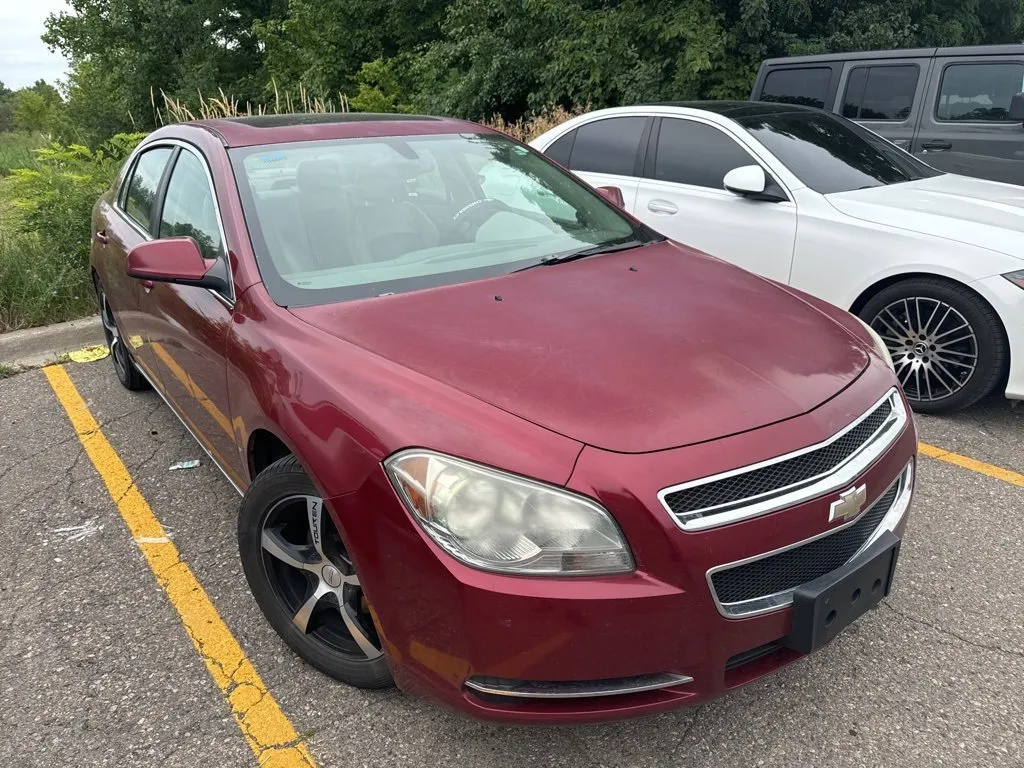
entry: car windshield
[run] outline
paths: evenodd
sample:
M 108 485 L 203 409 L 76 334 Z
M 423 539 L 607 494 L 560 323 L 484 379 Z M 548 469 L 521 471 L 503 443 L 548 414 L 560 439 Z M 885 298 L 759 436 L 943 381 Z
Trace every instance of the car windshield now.
M 230 155 L 262 277 L 274 301 L 283 306 L 310 305 L 395 293 L 495 276 L 594 247 L 646 243 L 660 236 L 631 222 L 603 198 L 536 153 L 497 134 L 446 134 L 303 142 L 232 149 Z
M 937 176 L 942 174 L 873 133 L 850 121 L 821 112 L 794 111 L 789 112 L 741 117 L 737 121 L 808 187 L 823 194 L 887 185 Z

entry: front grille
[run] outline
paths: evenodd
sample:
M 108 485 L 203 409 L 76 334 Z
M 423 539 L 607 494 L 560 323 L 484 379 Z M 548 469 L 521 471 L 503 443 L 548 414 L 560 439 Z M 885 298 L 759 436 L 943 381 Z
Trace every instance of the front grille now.
M 853 524 L 834 533 L 777 554 L 714 573 L 710 578 L 719 603 L 727 604 L 743 602 L 791 590 L 828 573 L 846 564 L 870 537 L 892 506 L 902 488 L 903 482 L 896 482 L 865 512 Z
M 783 490 L 832 472 L 860 450 L 885 423 L 893 411 L 893 399 L 887 398 L 851 429 L 827 445 L 750 471 L 680 489 L 664 495 L 664 501 L 669 510 L 682 521 L 691 520 L 714 508 L 725 507 Z

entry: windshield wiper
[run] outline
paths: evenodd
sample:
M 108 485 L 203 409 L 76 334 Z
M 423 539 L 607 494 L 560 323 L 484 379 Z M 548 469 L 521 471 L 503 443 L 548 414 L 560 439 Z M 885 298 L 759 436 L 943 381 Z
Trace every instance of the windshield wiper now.
M 549 266 L 568 262 L 596 255 L 605 254 L 632 249 L 646 245 L 651 241 L 643 241 L 636 239 L 632 239 L 622 242 L 612 242 L 581 249 L 560 254 L 551 255 L 543 258 L 537 263 L 531 264 L 514 271 L 518 272 L 541 266 Z

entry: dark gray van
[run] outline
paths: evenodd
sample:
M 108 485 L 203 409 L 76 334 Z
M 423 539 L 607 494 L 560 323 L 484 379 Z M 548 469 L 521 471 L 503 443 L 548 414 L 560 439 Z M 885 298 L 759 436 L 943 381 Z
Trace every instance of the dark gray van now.
M 1024 45 L 1010 45 L 913 49 L 777 58 L 763 61 L 751 94 L 752 100 L 801 104 L 827 109 L 857 121 L 939 169 L 960 174 L 1024 185 L 1024 97 L 1013 99 L 1024 90 Z

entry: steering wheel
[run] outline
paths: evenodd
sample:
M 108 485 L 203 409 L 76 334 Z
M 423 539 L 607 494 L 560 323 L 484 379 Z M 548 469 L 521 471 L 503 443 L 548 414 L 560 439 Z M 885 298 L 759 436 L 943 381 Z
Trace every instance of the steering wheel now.
M 542 214 L 536 214 L 510 206 L 502 201 L 491 198 L 484 198 L 470 203 L 457 212 L 449 226 L 449 231 L 455 236 L 451 239 L 457 242 L 473 242 L 481 226 L 495 214 L 505 212 L 536 222 L 542 225 L 553 233 L 560 233 L 559 227 Z

